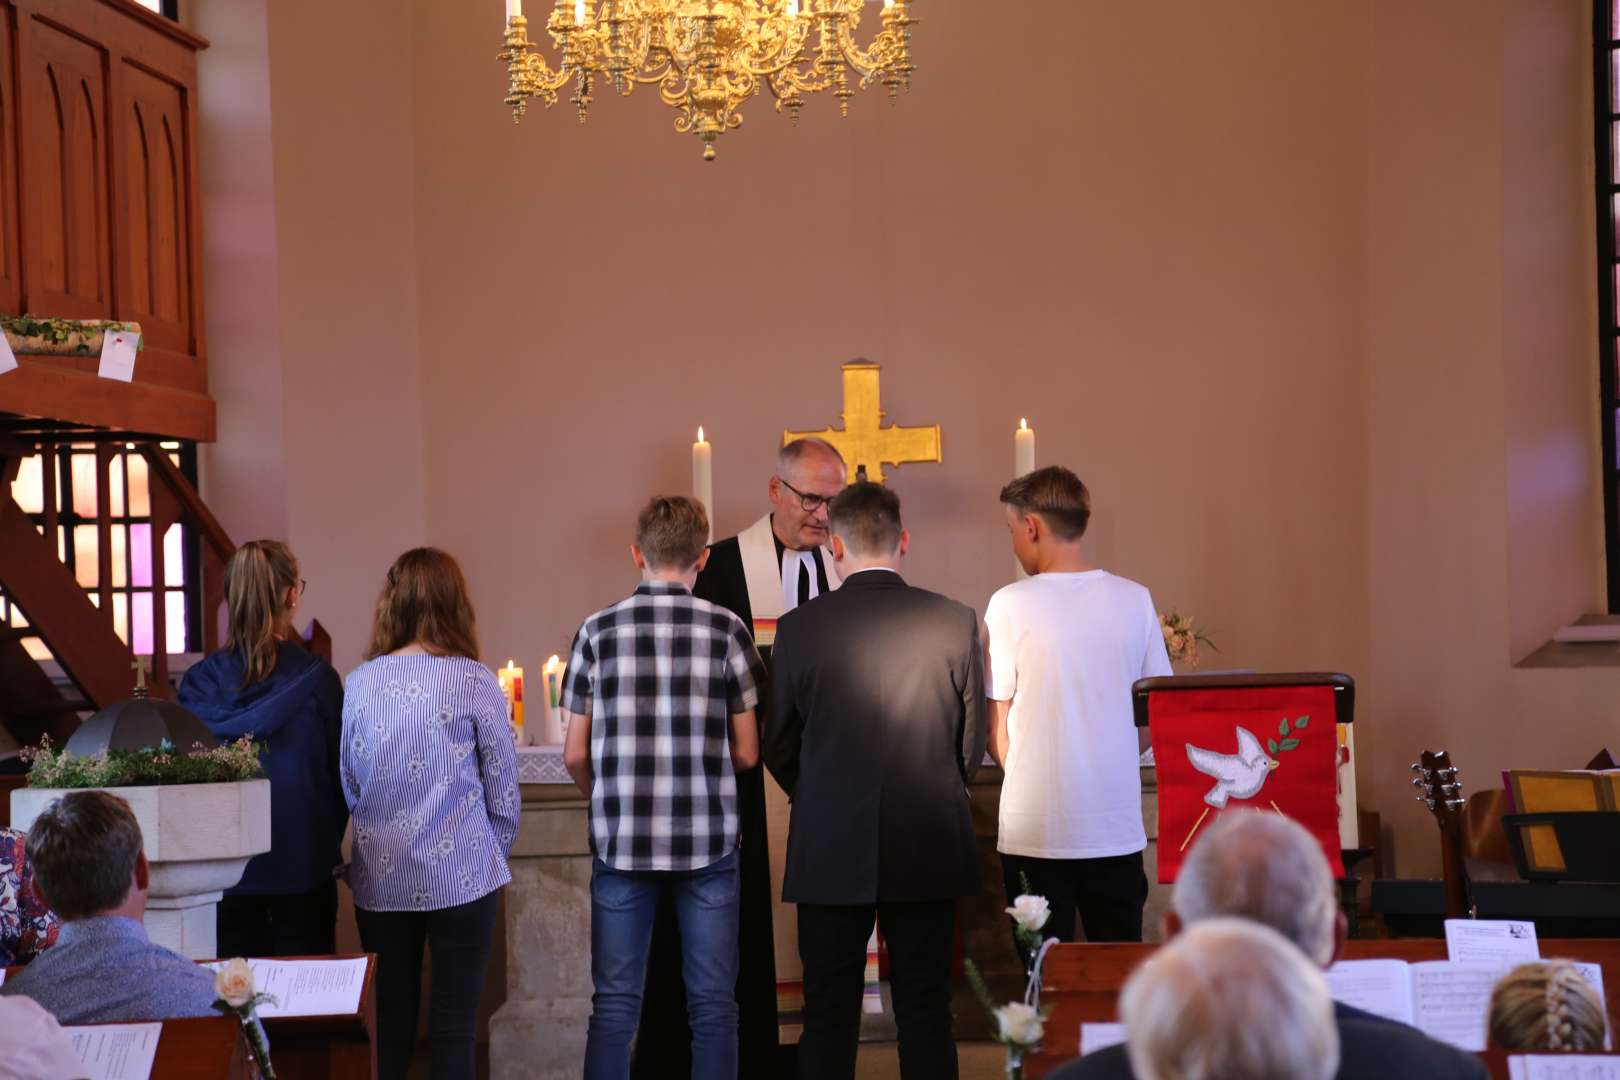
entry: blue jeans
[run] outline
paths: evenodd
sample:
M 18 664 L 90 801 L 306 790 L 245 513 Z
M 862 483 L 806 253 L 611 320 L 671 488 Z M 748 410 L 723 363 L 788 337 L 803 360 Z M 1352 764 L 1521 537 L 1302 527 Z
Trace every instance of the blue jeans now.
M 588 1080 L 624 1080 L 629 1076 L 631 1043 L 639 1022 L 654 918 L 661 891 L 670 890 L 679 922 L 689 1021 L 692 1034 L 692 1077 L 696 1080 L 736 1080 L 738 1065 L 738 1010 L 735 998 L 738 964 L 739 872 L 735 850 L 720 861 L 695 871 L 617 871 L 598 860 L 593 863 L 591 940 L 594 995 L 588 1034 L 584 1076 Z

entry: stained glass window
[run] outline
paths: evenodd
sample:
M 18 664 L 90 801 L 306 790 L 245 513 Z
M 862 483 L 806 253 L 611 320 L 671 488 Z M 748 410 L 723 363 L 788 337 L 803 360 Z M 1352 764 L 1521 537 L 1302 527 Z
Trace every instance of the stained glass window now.
M 191 528 L 176 524 L 163 537 L 154 537 L 147 460 L 130 444 L 117 444 L 110 452 L 104 487 L 98 484 L 96 443 L 58 445 L 51 489 L 47 487 L 45 455 L 23 458 L 11 494 L 18 506 L 33 519 L 42 534 L 46 527 L 47 491 L 54 490 L 58 555 L 95 605 L 100 606 L 104 592 L 111 601 L 114 631 L 139 654 L 150 655 L 154 647 L 154 619 L 164 618 L 169 652 L 193 652 L 201 649 L 199 556 Z M 166 441 L 160 445 L 189 480 L 196 483 L 195 445 Z M 97 521 L 101 498 L 106 498 L 109 512 L 108 582 L 103 590 Z M 14 627 L 26 627 L 26 616 L 0 593 L 0 620 Z M 40 639 L 23 639 L 33 657 L 44 660 L 52 656 Z M 153 564 L 163 559 L 163 596 L 157 596 Z

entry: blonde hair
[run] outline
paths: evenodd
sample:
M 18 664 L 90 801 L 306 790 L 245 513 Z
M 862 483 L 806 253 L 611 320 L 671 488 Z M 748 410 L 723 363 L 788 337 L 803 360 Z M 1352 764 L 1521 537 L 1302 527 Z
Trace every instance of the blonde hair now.
M 1607 1025 L 1603 1005 L 1594 988 L 1568 960 L 1554 960 L 1525 964 L 1513 969 L 1496 984 L 1491 997 L 1487 1031 L 1491 1045 L 1510 1050 L 1597 1050 L 1603 1048 Z
M 244 663 L 243 686 L 258 683 L 270 675 L 276 664 L 277 642 L 291 630 L 291 608 L 287 600 L 289 592 L 299 586 L 299 564 L 287 544 L 271 540 L 255 540 L 244 544 L 232 555 L 224 570 L 224 584 L 228 615 L 226 649 L 239 653 Z
M 439 549 L 425 547 L 408 550 L 397 559 L 389 571 L 377 607 L 371 643 L 365 655 L 368 660 L 419 642 L 433 655 L 458 656 L 476 660 L 478 656 L 475 616 L 462 570 L 454 557 Z
M 1132 1072 L 1141 1080 L 1331 1080 L 1339 1069 L 1340 1045 L 1332 999 L 1321 971 L 1275 930 L 1242 918 L 1211 918 L 1186 929 L 1140 966 L 1126 982 L 1119 1002 Z

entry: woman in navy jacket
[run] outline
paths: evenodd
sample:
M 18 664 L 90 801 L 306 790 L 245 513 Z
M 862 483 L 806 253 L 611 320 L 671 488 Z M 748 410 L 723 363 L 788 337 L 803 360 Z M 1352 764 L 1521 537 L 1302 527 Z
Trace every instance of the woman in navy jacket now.
M 260 761 L 271 783 L 272 849 L 250 860 L 240 883 L 228 891 L 218 907 L 218 955 L 253 957 L 332 954 L 335 950 L 337 895 L 333 870 L 341 863 L 340 846 L 349 816 L 338 776 L 343 683 L 329 664 L 299 646 L 291 623 L 303 588 L 296 560 L 284 543 L 257 540 L 241 547 L 226 566 L 225 582 L 230 631 L 224 648 L 208 656 L 185 674 L 178 702 L 195 714 L 224 742 L 247 734 L 261 745 Z

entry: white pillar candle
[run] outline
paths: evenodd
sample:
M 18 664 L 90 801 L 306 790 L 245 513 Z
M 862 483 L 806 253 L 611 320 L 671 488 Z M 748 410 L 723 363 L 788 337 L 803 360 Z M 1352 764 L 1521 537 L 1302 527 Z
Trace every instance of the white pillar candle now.
M 543 677 L 545 685 L 545 714 L 542 729 L 542 739 L 545 744 L 556 745 L 564 743 L 566 738 L 566 726 L 562 701 L 562 682 L 565 666 L 556 654 L 548 659 L 543 668 Z
M 1035 452 L 1034 431 L 1027 425 L 1027 419 L 1021 419 L 1019 428 L 1015 433 L 1015 454 L 1014 477 L 1022 476 L 1035 470 Z
M 522 17 L 522 11 L 521 0 L 506 0 L 506 12 L 508 21 L 516 17 Z
M 713 524 L 714 514 L 713 501 L 712 446 L 705 438 L 701 425 L 698 432 L 698 441 L 693 444 L 692 455 L 693 494 L 695 499 L 701 503 L 710 521 L 710 529 L 709 540 L 713 540 Z

